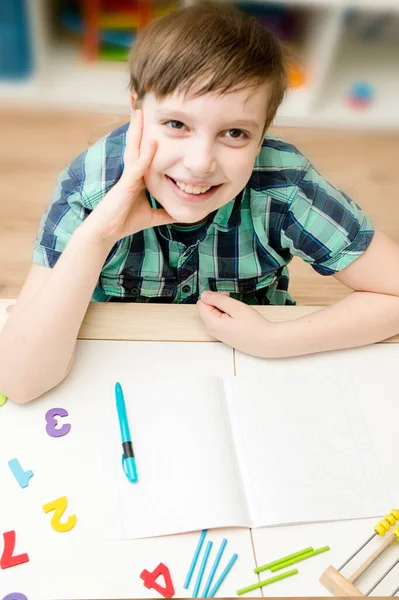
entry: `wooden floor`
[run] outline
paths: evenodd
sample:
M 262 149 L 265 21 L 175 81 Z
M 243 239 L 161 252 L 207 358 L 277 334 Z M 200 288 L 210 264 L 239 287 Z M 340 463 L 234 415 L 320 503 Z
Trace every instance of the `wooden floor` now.
M 0 298 L 13 298 L 17 296 L 29 269 L 31 253 L 41 214 L 49 200 L 58 172 L 78 154 L 100 137 L 126 121 L 128 117 L 105 114 L 83 114 L 9 108 L 0 109 L 1 142 L 0 147 Z M 399 242 L 399 135 L 352 132 L 320 131 L 311 129 L 273 128 L 273 133 L 294 144 L 313 161 L 317 169 L 336 186 L 344 190 L 366 211 L 377 227 Z M 331 277 L 321 277 L 298 258 L 291 263 L 291 294 L 299 304 L 316 305 L 331 304 L 350 291 Z

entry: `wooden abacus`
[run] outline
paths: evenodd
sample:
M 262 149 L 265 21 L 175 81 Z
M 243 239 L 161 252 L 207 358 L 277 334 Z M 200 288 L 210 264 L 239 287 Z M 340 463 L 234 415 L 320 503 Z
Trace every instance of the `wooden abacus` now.
M 369 595 L 393 569 L 399 563 L 399 559 L 394 562 L 368 591 L 364 595 L 355 585 L 360 578 L 379 558 L 386 550 L 394 544 L 399 541 L 399 525 L 391 534 L 380 546 L 350 577 L 345 578 L 340 571 L 377 535 L 384 536 L 389 530 L 399 519 L 399 511 L 393 508 L 390 513 L 383 518 L 374 528 L 375 533 L 364 543 L 343 563 L 339 569 L 329 566 L 323 573 L 320 579 L 321 584 L 334 596 L 345 597 L 365 597 Z M 393 596 L 399 591 L 399 587 L 390 595 Z

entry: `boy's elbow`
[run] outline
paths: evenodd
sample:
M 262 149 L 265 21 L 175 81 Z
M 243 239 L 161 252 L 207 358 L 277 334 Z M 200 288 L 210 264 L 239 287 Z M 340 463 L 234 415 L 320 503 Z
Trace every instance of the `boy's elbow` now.
M 48 382 L 43 385 L 14 385 L 4 386 L 4 394 L 8 400 L 17 404 L 21 404 L 21 405 L 29 403 L 32 401 L 37 399 L 51 389 L 57 385 L 62 381 L 53 382 Z
M 6 396 L 7 400 L 21 405 L 26 404 L 34 400 L 44 393 L 45 390 L 42 392 L 38 390 L 31 389 L 18 386 L 4 386 L 4 395 Z
M 0 390 L 7 398 L 9 400 L 17 404 L 26 404 L 38 398 L 61 383 L 68 375 L 73 365 L 75 353 L 74 352 L 66 369 L 61 376 L 55 377 L 53 376 L 51 380 L 32 381 L 33 378 L 26 377 L 26 381 L 21 381 L 20 378 L 18 382 L 12 381 L 4 381 L 0 379 Z
M 11 394 L 8 398 L 10 401 L 21 405 L 26 404 L 34 400 L 36 398 L 32 395 L 28 394 L 22 394 L 24 393 L 20 394 Z

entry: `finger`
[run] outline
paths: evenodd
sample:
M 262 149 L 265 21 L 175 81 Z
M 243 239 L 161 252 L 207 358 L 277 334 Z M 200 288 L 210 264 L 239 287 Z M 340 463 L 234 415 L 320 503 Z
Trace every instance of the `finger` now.
M 124 155 L 124 164 L 125 168 L 131 167 L 135 165 L 140 155 L 140 149 L 143 127 L 143 115 L 142 110 L 138 109 L 133 111 L 131 117 L 129 127 L 126 136 L 126 145 Z
M 225 313 L 224 313 L 214 306 L 208 305 L 203 302 L 200 299 L 197 303 L 199 310 L 200 316 L 207 326 L 211 326 L 212 322 L 216 322 L 220 323 L 220 320 L 222 317 L 227 318 L 231 318 Z
M 207 332 L 212 337 L 221 341 L 224 341 L 226 331 L 229 331 L 234 320 L 226 313 L 222 312 L 217 308 L 206 304 L 200 300 L 197 303 L 200 317 L 204 324 Z
M 157 141 L 154 139 L 149 139 L 146 143 L 140 154 L 137 164 L 138 164 L 143 173 L 149 168 L 154 158 L 157 148 Z
M 144 149 L 141 153 L 139 157 L 131 167 L 125 168 L 124 175 L 124 179 L 131 181 L 141 180 L 141 179 L 151 164 L 157 149 L 157 142 L 154 140 L 150 140 L 146 145 Z
M 211 305 L 226 313 L 231 316 L 236 315 L 241 308 L 242 303 L 234 299 L 233 299 L 221 292 L 214 292 L 206 291 L 201 294 L 201 300 L 206 304 Z

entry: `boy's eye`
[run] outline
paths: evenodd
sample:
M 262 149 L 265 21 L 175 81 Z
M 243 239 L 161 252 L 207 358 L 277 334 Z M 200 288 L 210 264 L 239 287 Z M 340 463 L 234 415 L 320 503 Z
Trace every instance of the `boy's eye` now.
M 184 126 L 185 125 L 181 122 L 177 120 L 170 120 L 164 123 L 164 124 L 170 128 L 179 130 L 183 128 Z
M 237 129 L 233 128 L 235 129 L 231 129 L 226 132 L 231 139 L 244 139 L 248 137 L 246 133 L 243 131 L 239 129 Z

